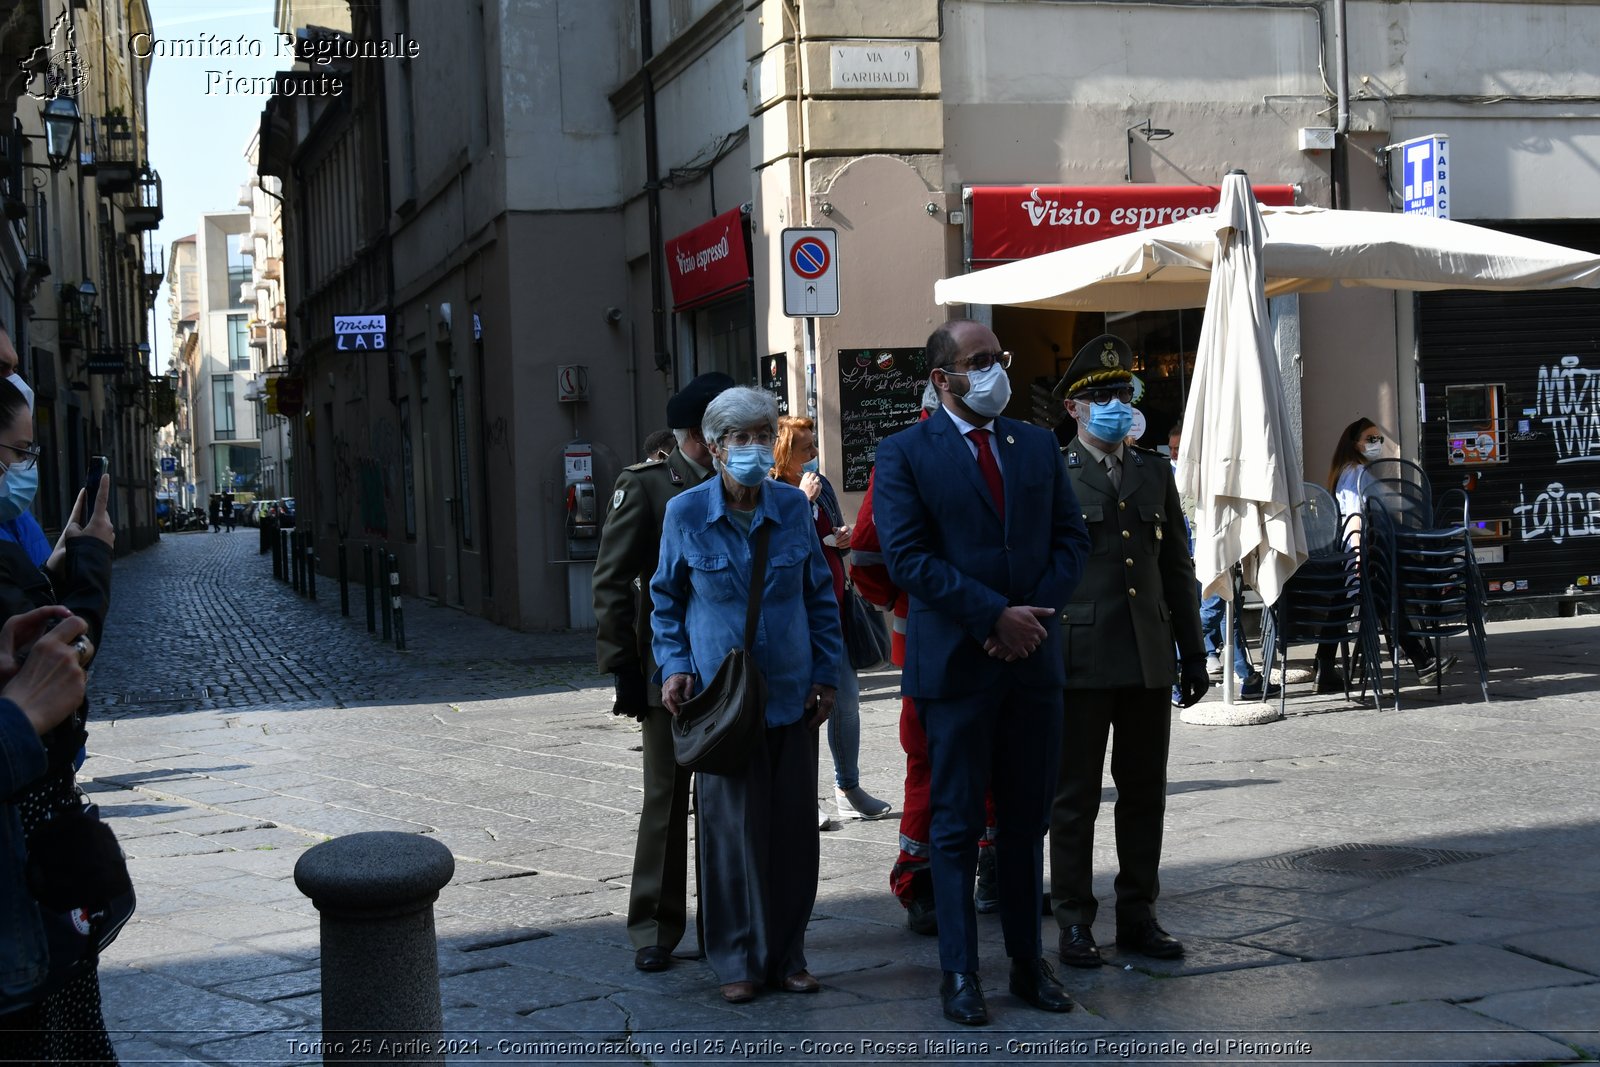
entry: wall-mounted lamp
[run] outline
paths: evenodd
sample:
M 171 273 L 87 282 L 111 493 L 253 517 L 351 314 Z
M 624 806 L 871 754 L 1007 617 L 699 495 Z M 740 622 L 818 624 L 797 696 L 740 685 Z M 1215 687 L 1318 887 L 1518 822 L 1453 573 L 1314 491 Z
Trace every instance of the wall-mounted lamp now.
M 80 114 L 75 99 L 67 96 L 56 96 L 41 109 L 41 118 L 45 130 L 46 154 L 52 170 L 59 171 L 73 155 L 73 148 L 81 122 Z
M 78 307 L 83 317 L 87 320 L 93 316 L 98 296 L 97 288 L 91 280 L 85 279 L 78 288 Z
M 1127 160 L 1125 174 L 1125 181 L 1132 182 L 1132 158 L 1133 136 L 1136 131 L 1142 134 L 1147 142 L 1151 142 L 1168 139 L 1174 135 L 1174 131 L 1169 129 L 1153 127 L 1151 119 L 1147 118 L 1140 123 L 1127 127 L 1125 131 Z

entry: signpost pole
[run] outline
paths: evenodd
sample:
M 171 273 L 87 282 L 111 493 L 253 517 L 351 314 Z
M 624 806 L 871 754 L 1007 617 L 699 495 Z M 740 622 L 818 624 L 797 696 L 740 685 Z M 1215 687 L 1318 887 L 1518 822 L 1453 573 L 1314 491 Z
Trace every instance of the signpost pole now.
M 807 415 L 815 425 L 817 418 L 817 334 L 816 318 L 808 316 L 803 321 L 805 371 L 806 375 L 806 407 Z

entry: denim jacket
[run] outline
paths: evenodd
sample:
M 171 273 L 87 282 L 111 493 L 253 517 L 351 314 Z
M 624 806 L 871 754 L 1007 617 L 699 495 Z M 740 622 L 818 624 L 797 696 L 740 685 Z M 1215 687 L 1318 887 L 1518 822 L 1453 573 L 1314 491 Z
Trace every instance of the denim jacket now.
M 666 506 L 659 565 L 650 587 L 654 605 L 652 650 L 658 664 L 657 683 L 677 673 L 696 677 L 695 693 L 710 679 L 729 650 L 743 646 L 754 533 L 765 523 L 773 524 L 754 651 L 768 688 L 767 725 L 772 728 L 798 722 L 804 716 L 804 701 L 813 683 L 836 687 L 843 658 L 843 638 L 831 574 L 814 531 L 808 500 L 799 489 L 771 480 L 763 482 L 748 537 L 728 515 L 720 476 L 679 494 Z
M 0 698 L 0 858 L 0 929 L 5 933 L 0 938 L 0 1013 L 17 1005 L 17 999 L 38 985 L 46 975 L 48 958 L 38 909 L 24 882 L 25 852 L 20 814 L 10 801 L 46 771 L 46 751 L 28 720 L 14 703 Z

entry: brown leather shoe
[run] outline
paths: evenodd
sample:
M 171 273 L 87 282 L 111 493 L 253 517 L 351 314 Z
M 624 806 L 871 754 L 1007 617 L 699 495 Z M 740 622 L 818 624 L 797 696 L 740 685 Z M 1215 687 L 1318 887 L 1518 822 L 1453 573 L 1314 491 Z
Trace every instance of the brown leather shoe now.
M 806 970 L 801 970 L 785 977 L 780 985 L 785 992 L 805 994 L 815 993 L 819 991 L 820 987 L 819 981 Z
M 757 984 L 752 981 L 739 981 L 721 985 L 720 994 L 725 1001 L 731 1003 L 744 1003 L 754 1000 L 757 994 Z

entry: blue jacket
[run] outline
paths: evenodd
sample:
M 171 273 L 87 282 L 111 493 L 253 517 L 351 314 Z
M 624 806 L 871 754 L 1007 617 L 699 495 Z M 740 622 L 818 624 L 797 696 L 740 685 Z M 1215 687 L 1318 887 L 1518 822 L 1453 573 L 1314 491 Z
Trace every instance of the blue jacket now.
M 751 563 L 751 536 L 765 523 L 773 524 L 754 651 L 768 688 L 767 725 L 780 726 L 800 721 L 811 684 L 837 686 L 843 654 L 843 638 L 831 574 L 815 532 L 807 499 L 799 489 L 769 479 L 763 482 L 749 537 L 728 515 L 720 476 L 674 496 L 666 508 L 658 569 L 649 585 L 654 605 L 652 651 L 658 664 L 657 683 L 677 673 L 696 676 L 696 692 L 712 677 L 729 650 L 743 646 Z
M 36 987 L 46 976 L 48 959 L 39 912 L 23 878 L 26 857 L 20 815 L 10 801 L 46 771 L 46 752 L 32 726 L 14 702 L 0 698 L 0 931 L 0 1011 L 13 1004 L 14 999 Z
M 1006 515 L 1001 517 L 983 481 L 971 449 L 942 407 L 928 418 L 879 442 L 874 480 L 874 517 L 891 581 L 910 596 L 902 693 L 913 698 L 951 699 L 1010 685 L 1059 689 L 1065 683 L 1058 614 L 1069 601 L 1083 571 L 1090 538 L 1053 434 L 1033 425 L 999 417 L 992 426 L 1005 488 Z M 1050 608 L 1055 614 L 1043 620 L 1047 639 L 1031 656 L 1008 665 L 982 649 L 1003 609 L 1016 604 Z
M 41 568 L 48 560 L 53 548 L 38 522 L 30 512 L 23 512 L 16 518 L 0 523 L 0 539 L 15 542 L 23 548 L 34 565 Z

